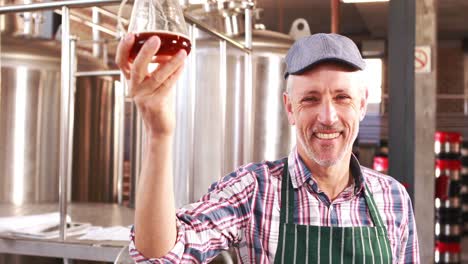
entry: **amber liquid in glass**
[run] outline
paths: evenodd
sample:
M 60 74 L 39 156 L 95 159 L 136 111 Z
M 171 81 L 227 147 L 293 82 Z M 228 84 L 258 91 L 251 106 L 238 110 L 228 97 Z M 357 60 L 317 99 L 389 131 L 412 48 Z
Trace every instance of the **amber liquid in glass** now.
M 191 42 L 186 36 L 179 34 L 165 31 L 157 32 L 143 32 L 135 34 L 135 42 L 130 52 L 130 61 L 133 61 L 144 44 L 151 36 L 157 36 L 161 39 L 161 44 L 159 50 L 154 56 L 159 55 L 175 55 L 180 49 L 185 49 L 187 54 L 189 54 L 191 50 Z

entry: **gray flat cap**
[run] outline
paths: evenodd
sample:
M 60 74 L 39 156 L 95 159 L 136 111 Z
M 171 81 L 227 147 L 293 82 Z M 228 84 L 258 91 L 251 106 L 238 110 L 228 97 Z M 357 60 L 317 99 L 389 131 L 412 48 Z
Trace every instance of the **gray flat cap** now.
M 286 65 L 285 79 L 290 75 L 297 75 L 302 73 L 309 69 L 313 66 L 325 61 L 336 61 L 344 63 L 358 70 L 364 70 L 365 66 L 365 63 L 361 56 L 360 52 L 355 43 L 350 39 L 344 36 L 337 34 L 332 34 L 318 33 L 298 39 L 289 50 L 286 56 Z

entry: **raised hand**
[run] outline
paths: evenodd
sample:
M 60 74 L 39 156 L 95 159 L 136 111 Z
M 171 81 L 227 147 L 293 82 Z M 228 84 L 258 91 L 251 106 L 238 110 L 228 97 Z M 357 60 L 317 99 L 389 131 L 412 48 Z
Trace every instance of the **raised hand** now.
M 157 56 L 153 59 L 160 47 L 161 41 L 157 36 L 150 37 L 143 46 L 133 62 L 129 61 L 130 51 L 135 41 L 135 36 L 130 33 L 118 44 L 116 59 L 117 64 L 124 74 L 127 80 L 129 87 L 129 96 L 133 98 L 139 110 L 145 125 L 146 130 L 148 137 L 157 136 L 173 135 L 175 124 L 174 108 L 172 103 L 174 91 L 173 87 L 183 71 L 184 61 L 187 55 L 184 49 L 181 50 L 173 56 Z M 148 72 L 148 65 L 151 63 L 158 63 L 157 68 L 153 72 Z

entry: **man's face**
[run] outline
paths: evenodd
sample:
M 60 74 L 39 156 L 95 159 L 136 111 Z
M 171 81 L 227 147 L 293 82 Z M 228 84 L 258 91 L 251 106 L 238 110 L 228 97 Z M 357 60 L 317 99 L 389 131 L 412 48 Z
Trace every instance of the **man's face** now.
M 357 136 L 359 128 L 359 123 L 364 117 L 367 105 L 367 91 L 360 80 L 358 72 L 352 72 L 340 65 L 326 63 L 317 66 L 301 75 L 289 75 L 290 94 L 285 93 L 283 97 L 288 116 L 289 123 L 296 126 L 297 140 L 297 148 L 302 157 L 313 161 L 321 166 L 328 167 L 336 164 L 351 154 L 353 143 Z

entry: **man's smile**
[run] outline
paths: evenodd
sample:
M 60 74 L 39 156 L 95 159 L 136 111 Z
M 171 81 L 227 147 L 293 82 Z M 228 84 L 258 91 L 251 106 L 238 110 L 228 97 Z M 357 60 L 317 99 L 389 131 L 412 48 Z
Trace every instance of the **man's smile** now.
M 315 132 L 313 135 L 318 138 L 320 139 L 329 140 L 337 138 L 341 135 L 341 132 L 328 133 L 320 132 Z

